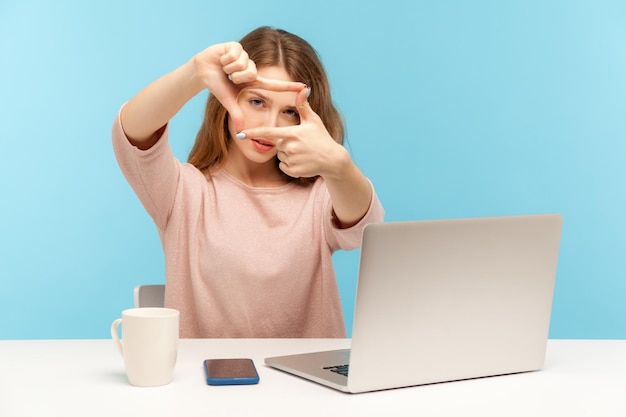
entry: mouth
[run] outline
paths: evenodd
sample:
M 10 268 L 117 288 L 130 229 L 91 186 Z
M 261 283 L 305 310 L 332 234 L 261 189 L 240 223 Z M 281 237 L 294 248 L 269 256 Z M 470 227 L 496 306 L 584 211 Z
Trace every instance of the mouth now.
M 251 140 L 264 146 L 273 146 L 273 144 L 272 143 L 262 139 L 254 138 L 255 139 L 251 139 Z
M 275 146 L 270 142 L 262 139 L 256 138 L 251 139 L 251 140 L 255 148 L 260 151 L 268 151 L 270 150 Z

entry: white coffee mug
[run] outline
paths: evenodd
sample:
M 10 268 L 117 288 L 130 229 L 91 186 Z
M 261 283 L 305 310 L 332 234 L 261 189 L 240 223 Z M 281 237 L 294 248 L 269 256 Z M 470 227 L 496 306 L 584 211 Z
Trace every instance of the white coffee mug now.
M 179 336 L 179 310 L 164 308 L 135 308 L 122 311 L 122 317 L 115 320 L 111 326 L 111 334 L 116 346 L 123 357 L 128 380 L 131 385 L 146 387 L 166 385 L 172 381 L 174 368 L 176 362 Z M 120 342 L 118 327 L 122 323 L 122 339 Z

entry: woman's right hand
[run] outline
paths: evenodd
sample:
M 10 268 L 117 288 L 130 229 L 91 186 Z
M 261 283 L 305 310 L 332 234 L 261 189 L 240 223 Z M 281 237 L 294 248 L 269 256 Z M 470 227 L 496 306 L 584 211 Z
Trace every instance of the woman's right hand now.
M 237 103 L 237 96 L 244 87 L 254 87 L 274 91 L 300 91 L 306 86 L 300 82 L 291 82 L 276 80 L 271 80 L 258 76 L 255 63 L 249 58 L 248 54 L 239 42 L 228 42 L 214 45 L 197 54 L 193 59 L 197 74 L 207 88 L 221 103 L 230 114 L 237 132 L 243 130 L 244 126 L 243 115 Z
M 250 58 L 239 42 L 229 42 L 214 45 L 202 51 L 173 71 L 152 82 L 131 99 L 122 109 L 120 116 L 124 131 L 131 143 L 141 149 L 149 149 L 157 142 L 170 119 L 193 97 L 206 87 L 214 94 L 230 114 L 237 132 L 243 130 L 245 126 L 242 113 L 237 103 L 237 96 L 244 87 L 255 87 L 276 91 L 301 91 L 304 87 L 304 83 L 263 79 L 258 76 L 255 63 Z

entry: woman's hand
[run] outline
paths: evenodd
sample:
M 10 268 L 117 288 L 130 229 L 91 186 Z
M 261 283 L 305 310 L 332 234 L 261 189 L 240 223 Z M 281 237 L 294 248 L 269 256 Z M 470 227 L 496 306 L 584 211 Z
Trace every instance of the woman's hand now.
M 214 45 L 197 54 L 183 65 L 152 82 L 131 99 L 123 108 L 120 117 L 124 131 L 131 143 L 141 149 L 148 149 L 155 144 L 170 120 L 189 100 L 205 88 L 215 95 L 230 114 L 237 132 L 245 128 L 242 114 L 237 103 L 237 96 L 245 86 L 254 86 L 269 90 L 288 91 L 298 92 L 305 87 L 304 83 L 267 80 L 259 77 L 254 63 L 238 42 L 230 42 Z
M 338 227 L 347 228 L 359 222 L 368 211 L 371 202 L 373 190 L 370 183 L 353 162 L 346 149 L 331 137 L 320 118 L 311 108 L 307 100 L 309 89 L 304 87 L 299 93 L 296 100 L 296 105 L 300 118 L 300 124 L 291 126 L 277 127 L 263 127 L 248 129 L 237 135 L 238 139 L 251 138 L 261 138 L 276 145 L 280 169 L 291 177 L 313 177 L 319 175 L 325 180 L 332 202 L 335 223 Z
M 236 131 L 240 132 L 244 127 L 243 115 L 238 105 L 237 100 L 238 95 L 244 87 L 254 87 L 274 91 L 300 91 L 305 87 L 304 83 L 271 80 L 258 76 L 255 63 L 249 58 L 248 54 L 239 42 L 230 42 L 214 45 L 197 54 L 193 59 L 197 75 L 208 89 L 221 103 L 231 116 Z
M 246 137 L 262 138 L 274 144 L 277 150 L 277 156 L 280 161 L 279 168 L 288 175 L 295 178 L 304 177 L 313 177 L 319 175 L 326 178 L 331 177 L 339 178 L 344 169 L 351 161 L 345 148 L 339 144 L 330 136 L 321 119 L 311 108 L 307 100 L 310 89 L 302 88 L 296 99 L 296 106 L 300 119 L 300 124 L 291 126 L 275 127 L 263 127 L 248 129 L 240 133 Z

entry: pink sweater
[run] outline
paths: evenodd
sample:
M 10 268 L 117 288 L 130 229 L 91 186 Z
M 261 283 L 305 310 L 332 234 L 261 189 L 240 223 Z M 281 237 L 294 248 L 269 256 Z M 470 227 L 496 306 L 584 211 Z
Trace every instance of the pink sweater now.
M 320 178 L 313 185 L 306 187 L 290 184 L 276 188 L 256 188 L 245 185 L 222 170 L 207 175 L 189 164 L 181 163 L 174 157 L 168 142 L 168 129 L 152 149 L 142 151 L 131 145 L 123 132 L 118 114 L 112 132 L 114 150 L 121 170 L 157 226 L 165 256 L 166 281 L 165 306 L 180 310 L 180 335 L 185 338 L 238 337 L 260 338 L 265 337 L 346 337 L 339 294 L 332 262 L 332 253 L 339 249 L 350 250 L 360 246 L 363 227 L 368 223 L 383 221 L 384 210 L 375 194 L 369 210 L 359 224 L 349 229 L 338 229 L 333 225 L 331 200 L 324 181 Z

